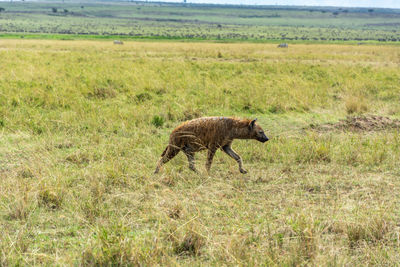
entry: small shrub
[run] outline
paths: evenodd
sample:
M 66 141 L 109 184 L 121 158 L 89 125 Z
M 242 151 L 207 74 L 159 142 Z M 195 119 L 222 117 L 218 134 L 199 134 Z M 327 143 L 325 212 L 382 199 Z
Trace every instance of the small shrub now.
M 153 118 L 151 122 L 153 125 L 159 128 L 162 127 L 165 121 L 163 117 L 156 115 L 154 116 L 153 117 Z

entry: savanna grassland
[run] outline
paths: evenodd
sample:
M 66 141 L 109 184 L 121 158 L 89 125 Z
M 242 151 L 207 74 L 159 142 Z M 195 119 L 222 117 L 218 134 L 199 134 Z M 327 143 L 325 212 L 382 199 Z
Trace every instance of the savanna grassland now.
M 399 233 L 400 207 L 400 130 L 387 127 L 379 128 L 372 122 L 368 128 L 328 128 L 347 116 L 379 115 L 390 121 L 400 118 L 400 51 L 398 46 L 306 44 L 290 45 L 288 49 L 278 49 L 275 44 L 230 44 L 151 42 L 125 42 L 124 46 L 101 41 L 0 40 L 0 265 L 199 265 L 306 265 L 327 266 L 394 265 L 400 261 Z M 271 140 L 264 144 L 249 140 L 236 140 L 233 146 L 243 158 L 248 174 L 240 174 L 234 161 L 218 151 L 210 175 L 204 171 L 205 153 L 197 154 L 198 174 L 189 171 L 185 155 L 180 154 L 165 166 L 159 175 L 153 174 L 156 162 L 167 143 L 170 131 L 183 120 L 212 115 L 257 118 Z
M 94 2 L 86 3 L 47 1 L 27 2 L 0 2 L 0 37 L 9 37 L 59 39 L 84 39 L 107 38 L 148 39 L 222 40 L 229 41 L 250 41 L 265 42 L 269 40 L 276 40 L 332 42 L 354 41 L 371 42 L 400 42 L 400 9 L 341 8 L 337 7 L 254 6 L 166 3 L 124 2 Z

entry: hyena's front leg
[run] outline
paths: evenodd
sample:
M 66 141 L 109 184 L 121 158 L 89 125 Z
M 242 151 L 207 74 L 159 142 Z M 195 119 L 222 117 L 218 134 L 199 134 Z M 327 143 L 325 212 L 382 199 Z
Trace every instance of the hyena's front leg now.
M 209 148 L 207 157 L 206 168 L 207 172 L 210 172 L 211 165 L 213 160 L 214 154 L 215 156 L 216 149 L 210 149 Z
M 226 145 L 222 147 L 223 151 L 226 153 L 236 161 L 238 162 L 240 172 L 244 174 L 248 172 L 243 168 L 242 160 L 240 156 L 229 146 L 231 145 Z

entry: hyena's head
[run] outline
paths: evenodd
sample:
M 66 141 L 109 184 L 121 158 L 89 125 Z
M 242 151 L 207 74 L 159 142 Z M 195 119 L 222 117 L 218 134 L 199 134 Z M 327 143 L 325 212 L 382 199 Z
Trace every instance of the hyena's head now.
M 264 131 L 259 125 L 255 123 L 257 119 L 255 119 L 250 122 L 248 127 L 251 139 L 255 139 L 263 143 L 269 140 L 269 138 L 265 135 Z

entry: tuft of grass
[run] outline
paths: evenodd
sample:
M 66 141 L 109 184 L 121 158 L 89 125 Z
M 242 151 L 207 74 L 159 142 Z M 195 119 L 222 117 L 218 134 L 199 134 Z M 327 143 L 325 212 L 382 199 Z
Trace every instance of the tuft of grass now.
M 142 103 L 148 100 L 151 100 L 152 98 L 152 97 L 149 93 L 146 92 L 142 93 L 136 94 L 135 99 L 136 97 L 136 101 L 139 103 Z
M 85 164 L 89 163 L 90 161 L 89 155 L 85 152 L 83 152 L 77 151 L 67 156 L 65 159 L 67 161 L 78 165 Z
M 205 241 L 203 237 L 196 232 L 194 231 L 189 231 L 189 232 L 185 234 L 182 240 L 178 241 L 175 242 L 174 247 L 174 252 L 180 256 L 188 255 L 191 256 L 196 256 L 200 255 L 202 247 L 205 245 Z
M 197 108 L 189 107 L 183 111 L 183 115 L 179 117 L 181 117 L 181 121 L 185 121 L 190 120 L 201 117 L 204 113 L 203 111 Z
M 59 209 L 61 206 L 63 199 L 61 194 L 56 192 L 49 189 L 43 189 L 39 192 L 38 197 L 39 206 L 40 205 L 47 207 L 51 209 Z
M 33 178 L 35 176 L 31 169 L 32 168 L 24 167 L 26 168 L 21 168 L 23 169 L 19 170 L 19 174 L 18 172 L 19 176 L 21 176 L 23 178 Z
M 170 218 L 174 219 L 178 219 L 182 216 L 181 211 L 182 213 L 182 207 L 180 205 L 176 205 L 174 206 L 169 210 L 168 215 Z
M 350 247 L 354 247 L 360 244 L 362 241 L 377 244 L 383 241 L 386 235 L 389 231 L 390 227 L 389 223 L 383 218 L 376 217 L 372 217 L 367 219 L 363 222 L 352 223 L 347 225 L 347 230 L 346 232 Z
M 8 215 L 11 220 L 25 220 L 31 211 L 31 207 L 29 202 L 28 204 L 28 201 L 27 194 L 23 194 L 25 195 L 21 198 L 20 199 L 16 199 L 12 205 L 10 205 Z
M 90 97 L 102 99 L 113 98 L 117 96 L 117 92 L 113 88 L 105 87 L 95 87 L 92 92 L 89 92 L 88 95 Z
M 154 126 L 159 128 L 163 126 L 165 121 L 165 120 L 162 116 L 154 115 L 151 122 Z
M 345 104 L 346 111 L 348 114 L 352 114 L 356 113 L 361 114 L 366 112 L 367 110 L 368 112 L 368 106 L 363 98 L 357 97 L 352 96 L 347 98 Z
M 94 243 L 91 247 L 87 248 L 82 254 L 82 262 L 84 265 L 109 266 L 131 265 L 135 265 L 135 256 L 128 243 L 123 242 L 124 235 L 123 234 L 125 231 L 121 225 L 113 225 L 109 227 L 101 227 L 97 230 Z
M 306 262 L 311 262 L 315 257 L 317 253 L 317 239 L 318 241 L 317 230 L 315 224 L 304 217 L 300 216 L 299 218 L 290 222 L 293 231 L 295 235 L 296 242 L 290 249 L 294 249 L 293 254 L 291 260 L 294 265 L 297 265 Z

